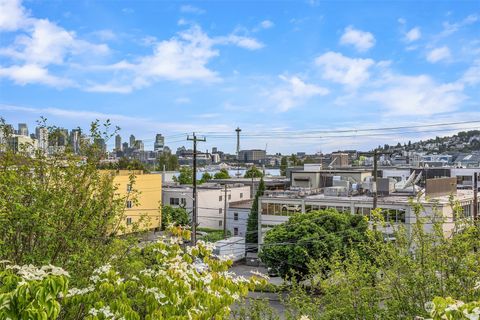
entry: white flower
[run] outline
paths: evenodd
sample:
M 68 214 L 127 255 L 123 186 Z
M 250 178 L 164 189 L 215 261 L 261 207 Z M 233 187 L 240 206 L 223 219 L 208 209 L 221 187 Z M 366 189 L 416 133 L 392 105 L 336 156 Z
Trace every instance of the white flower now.
M 432 313 L 435 309 L 435 304 L 431 301 L 427 302 L 426 302 L 424 306 L 425 310 L 429 313 Z
M 308 316 L 304 315 L 303 315 L 298 319 L 301 320 L 310 320 L 310 318 Z
M 269 276 L 260 272 L 256 270 L 253 270 L 249 272 L 252 273 L 252 274 L 268 280 L 269 278 Z

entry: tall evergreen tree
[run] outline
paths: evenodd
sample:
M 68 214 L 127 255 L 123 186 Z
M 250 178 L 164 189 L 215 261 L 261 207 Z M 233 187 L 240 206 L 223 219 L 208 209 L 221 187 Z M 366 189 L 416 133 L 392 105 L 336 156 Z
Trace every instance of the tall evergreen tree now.
M 252 244 L 258 244 L 258 212 L 259 210 L 258 205 L 259 197 L 263 196 L 265 189 L 265 184 L 263 178 L 261 178 L 252 206 L 251 211 L 248 218 L 247 225 L 247 229 L 246 242 Z

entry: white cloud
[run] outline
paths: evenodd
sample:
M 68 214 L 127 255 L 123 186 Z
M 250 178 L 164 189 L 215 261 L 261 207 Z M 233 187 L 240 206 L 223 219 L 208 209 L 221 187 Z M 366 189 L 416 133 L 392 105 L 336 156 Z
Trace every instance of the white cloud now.
M 277 106 L 277 111 L 284 112 L 303 103 L 310 98 L 319 95 L 323 96 L 328 94 L 330 90 L 313 84 L 308 84 L 296 76 L 289 77 L 283 76 L 278 77 L 285 83 L 280 86 L 267 93 Z
M 469 85 L 475 85 L 479 83 L 480 83 L 480 59 L 478 59 L 474 61 L 474 62 L 465 72 L 459 82 Z
M 445 22 L 443 24 L 443 30 L 439 35 L 439 37 L 446 37 L 451 35 L 455 33 L 462 28 L 477 22 L 479 20 L 479 16 L 475 14 L 471 14 L 465 18 L 461 21 L 453 23 Z
M 263 48 L 264 46 L 263 44 L 255 39 L 250 37 L 240 36 L 233 34 L 231 34 L 225 37 L 218 37 L 213 39 L 214 42 L 220 44 L 232 44 L 245 49 L 251 50 L 255 50 Z
M 421 32 L 419 27 L 415 27 L 408 31 L 405 35 L 405 40 L 408 42 L 412 42 L 417 40 L 421 38 Z
M 208 65 L 211 60 L 219 55 L 219 51 L 214 47 L 218 45 L 234 45 L 246 49 L 253 50 L 261 48 L 263 45 L 253 38 L 231 34 L 227 36 L 210 38 L 197 24 L 190 28 L 169 39 L 158 42 L 154 45 L 154 50 L 152 54 L 140 58 L 135 63 L 131 62 L 123 61 L 108 66 L 98 67 L 99 69 L 108 70 L 114 70 L 127 72 L 126 78 L 133 79 L 129 84 L 114 85 L 108 84 L 96 84 L 88 88 L 89 91 L 95 91 L 121 93 L 127 93 L 133 90 L 148 86 L 154 81 L 165 80 L 185 82 L 199 81 L 206 82 L 215 82 L 221 80 L 216 71 L 209 68 Z
M 0 31 L 13 31 L 17 30 L 21 28 L 25 25 L 28 15 L 26 14 L 24 9 L 21 5 L 21 0 L 0 0 Z
M 28 64 L 21 66 L 12 66 L 4 68 L 0 68 L 0 77 L 9 78 L 17 84 L 23 85 L 37 83 L 48 85 L 60 88 L 71 86 L 73 85 L 73 82 L 67 79 L 60 78 L 50 75 L 47 69 L 43 67 L 33 64 Z
M 260 25 L 263 29 L 268 29 L 273 27 L 274 25 L 275 24 L 271 21 L 269 20 L 265 20 L 261 22 Z
M 444 60 L 449 59 L 451 56 L 450 50 L 447 46 L 443 46 L 443 47 L 436 48 L 431 50 L 427 55 L 427 60 L 431 63 L 435 63 Z
M 202 9 L 194 6 L 192 5 L 183 5 L 180 7 L 180 11 L 183 13 L 201 14 L 204 14 L 205 12 L 206 11 Z
M 315 59 L 315 64 L 322 68 L 322 77 L 327 80 L 353 87 L 359 86 L 369 79 L 370 75 L 369 72 L 369 68 L 375 64 L 372 59 L 350 58 L 342 55 L 341 53 L 332 52 L 330 51 L 320 56 Z
M 426 75 L 413 76 L 393 75 L 386 79 L 381 89 L 365 95 L 366 100 L 380 103 L 386 110 L 388 115 L 412 115 L 420 116 L 451 112 L 457 110 L 461 102 L 466 98 L 463 92 L 463 85 L 455 83 L 438 84 L 430 77 Z
M 46 19 L 39 19 L 31 17 L 26 13 L 19 1 L 0 0 L 0 30 L 23 30 L 15 38 L 11 46 L 0 48 L 0 56 L 10 57 L 10 65 L 3 63 L 0 76 L 9 78 L 18 84 L 39 83 L 56 87 L 64 87 L 73 85 L 72 81 L 51 75 L 48 66 L 53 65 L 63 65 L 67 59 L 83 54 L 88 54 L 90 58 L 98 54 L 105 54 L 109 52 L 109 47 L 103 44 L 97 45 L 77 38 L 74 32 L 68 31 Z
M 363 31 L 362 30 L 354 29 L 351 25 L 344 29 L 344 32 L 340 39 L 340 44 L 345 45 L 353 45 L 357 51 L 362 52 L 366 51 L 375 45 L 375 39 L 372 33 Z

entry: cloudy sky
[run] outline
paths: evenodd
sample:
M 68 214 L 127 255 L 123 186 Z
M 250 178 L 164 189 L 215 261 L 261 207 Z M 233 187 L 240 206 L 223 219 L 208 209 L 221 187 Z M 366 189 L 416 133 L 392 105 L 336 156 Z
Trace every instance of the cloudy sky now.
M 121 134 L 125 140 L 132 132 L 150 146 L 155 133 L 164 133 L 167 144 L 174 148 L 184 144 L 185 133 L 195 131 L 206 135 L 207 141 L 199 147 L 206 150 L 215 145 L 229 153 L 235 150 L 234 128 L 242 128 L 242 148 L 267 148 L 267 152 L 328 151 L 344 148 L 366 148 L 385 143 L 394 143 L 451 133 L 443 128 L 441 132 L 416 128 L 371 136 L 365 134 L 329 135 L 346 129 L 376 128 L 480 120 L 480 1 L 474 1 L 243 1 L 174 2 L 158 1 L 39 1 L 0 0 L 0 115 L 10 123 L 27 122 L 32 130 L 39 116 L 45 116 L 50 123 L 68 128 L 85 127 L 94 119 L 109 119 L 122 128 Z M 450 130 L 474 128 L 480 124 L 460 124 Z

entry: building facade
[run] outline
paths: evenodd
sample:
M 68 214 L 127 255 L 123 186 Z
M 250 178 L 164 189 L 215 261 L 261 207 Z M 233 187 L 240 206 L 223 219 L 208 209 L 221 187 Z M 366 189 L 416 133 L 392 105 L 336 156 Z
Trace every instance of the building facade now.
M 199 226 L 200 227 L 222 230 L 225 222 L 225 204 L 228 209 L 228 203 L 243 200 L 250 199 L 250 187 L 239 184 L 235 184 L 222 186 L 217 184 L 212 184 L 208 183 L 202 185 L 197 188 L 197 206 L 198 210 L 197 215 Z M 181 185 L 177 186 L 171 186 L 163 188 L 163 197 L 165 205 L 170 205 L 174 207 L 184 207 L 191 216 L 193 209 L 193 191 L 190 186 Z
M 113 182 L 117 189 L 117 195 L 120 197 L 127 197 L 125 205 L 125 210 L 121 218 L 120 227 L 120 234 L 129 233 L 139 231 L 158 229 L 161 225 L 162 186 L 162 174 L 147 174 L 140 171 L 119 170 L 118 172 L 114 172 Z M 130 174 L 135 173 L 135 182 L 133 187 L 130 182 Z M 136 201 L 132 198 L 135 193 Z M 138 193 L 134 192 L 133 190 L 138 191 Z
M 252 205 L 254 200 L 250 198 L 249 200 L 245 200 L 233 202 L 229 203 L 227 214 L 227 230 L 229 230 L 232 236 L 246 237 L 247 233 L 247 226 L 248 218 L 250 214 Z

